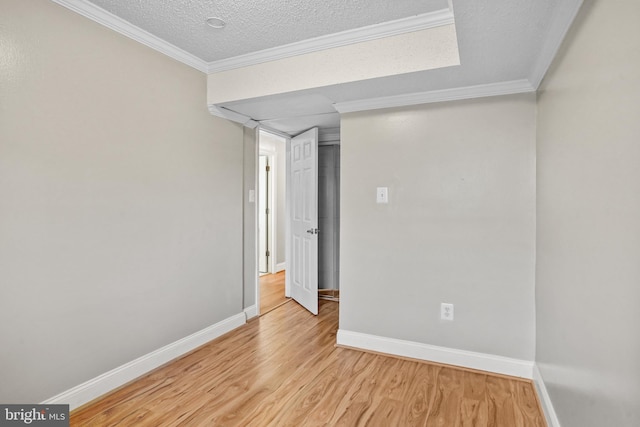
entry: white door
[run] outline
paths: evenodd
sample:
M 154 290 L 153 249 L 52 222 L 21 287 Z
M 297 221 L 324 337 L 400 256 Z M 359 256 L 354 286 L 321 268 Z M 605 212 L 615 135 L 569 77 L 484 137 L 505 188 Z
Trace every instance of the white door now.
M 318 129 L 314 128 L 291 139 L 290 152 L 289 181 L 286 188 L 289 193 L 289 241 L 290 255 L 287 259 L 288 268 L 286 278 L 290 283 L 291 297 L 315 315 L 318 315 L 318 231 L 317 193 L 318 181 Z

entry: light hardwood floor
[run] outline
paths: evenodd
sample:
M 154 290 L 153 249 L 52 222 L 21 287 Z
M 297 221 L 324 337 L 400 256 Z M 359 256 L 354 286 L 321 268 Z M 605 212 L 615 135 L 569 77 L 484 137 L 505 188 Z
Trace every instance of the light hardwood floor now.
M 263 315 L 276 308 L 280 305 L 290 301 L 290 298 L 285 298 L 285 270 L 277 273 L 264 275 L 259 278 L 260 290 L 260 314 Z
M 320 300 L 320 316 L 313 316 L 294 302 L 282 305 L 268 314 L 214 341 L 99 400 L 71 414 L 71 426 L 320 426 L 493 426 L 515 427 L 545 426 L 531 382 L 522 380 L 367 353 L 334 346 L 338 324 L 338 303 Z

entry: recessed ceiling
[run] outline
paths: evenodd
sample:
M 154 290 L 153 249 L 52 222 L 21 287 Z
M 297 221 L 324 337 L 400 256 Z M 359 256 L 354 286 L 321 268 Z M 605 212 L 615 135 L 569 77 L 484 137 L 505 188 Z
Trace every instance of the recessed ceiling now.
M 144 30 L 186 51 L 207 62 L 215 61 L 325 35 L 448 8 L 448 0 L 298 0 L 294 1 L 276 0 L 242 1 L 238 0 L 91 0 L 94 4 Z M 209 17 L 219 17 L 227 23 L 224 29 L 216 30 L 206 25 L 204 20 Z
M 291 135 L 312 126 L 311 122 L 331 128 L 338 126 L 339 118 L 335 107 L 355 104 L 369 100 L 416 96 L 420 100 L 442 100 L 536 90 L 583 0 L 502 0 L 480 1 L 452 0 L 299 0 L 258 0 L 250 1 L 228 0 L 53 0 L 196 68 L 205 70 L 217 61 L 224 61 L 269 49 L 317 37 L 446 9 L 453 12 L 460 65 L 327 86 L 288 93 L 219 104 L 212 111 L 231 111 L 262 122 Z M 226 28 L 216 30 L 205 23 L 205 19 L 213 15 L 226 21 Z M 96 6 L 107 11 L 95 10 L 82 10 Z M 112 18 L 126 21 L 111 25 Z M 156 38 L 148 43 L 147 33 Z M 134 34 L 141 29 L 143 34 L 141 38 Z M 345 106 L 340 111 L 350 111 Z

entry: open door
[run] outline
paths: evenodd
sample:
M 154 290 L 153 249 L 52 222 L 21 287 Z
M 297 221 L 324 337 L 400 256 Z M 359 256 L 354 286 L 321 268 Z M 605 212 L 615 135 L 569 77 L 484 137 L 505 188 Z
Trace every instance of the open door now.
M 288 271 L 286 277 L 290 284 L 291 297 L 316 316 L 318 312 L 318 231 L 317 191 L 318 183 L 318 128 L 313 128 L 291 139 L 290 145 L 287 190 L 289 194 L 289 213 L 288 218 L 289 224 L 288 258 L 287 256 Z

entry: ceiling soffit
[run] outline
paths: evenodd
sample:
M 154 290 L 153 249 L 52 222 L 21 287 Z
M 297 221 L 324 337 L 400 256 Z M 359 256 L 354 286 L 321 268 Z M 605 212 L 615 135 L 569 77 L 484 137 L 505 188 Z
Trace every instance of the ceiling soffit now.
M 545 74 L 580 7 L 584 0 L 545 0 L 532 3 L 528 0 L 507 0 L 487 3 L 441 0 L 404 0 L 399 3 L 379 0 L 382 5 L 421 7 L 419 14 L 431 16 L 436 23 L 438 15 L 442 19 L 452 19 L 451 6 L 455 12 L 455 19 L 462 66 L 458 67 L 369 80 L 321 88 L 315 92 L 330 99 L 342 112 L 483 96 L 498 95 L 536 90 Z M 110 12 L 94 4 L 118 4 L 128 6 L 132 4 L 159 4 L 154 0 L 131 2 L 120 0 L 52 0 L 63 6 L 204 73 L 246 66 L 254 61 L 259 63 L 292 55 L 300 55 L 307 49 L 323 49 L 321 40 L 336 40 L 325 32 L 308 44 L 294 41 L 283 47 L 274 47 L 232 58 L 206 61 L 179 43 L 169 44 L 170 37 L 161 37 L 159 33 L 146 31 L 122 18 L 123 14 Z M 256 123 L 243 113 L 243 104 L 232 105 L 208 106 L 213 113 L 222 111 L 226 115 L 234 115 L 249 124 Z M 488 51 L 481 54 L 482 46 L 509 46 L 509 38 L 511 46 L 517 45 L 517 50 L 495 58 Z M 179 9 L 181 4 L 206 4 L 206 2 L 190 0 L 178 0 L 174 2 L 162 2 L 162 8 L 172 7 L 178 16 L 184 13 Z M 501 66 L 491 72 L 486 61 L 478 63 L 478 58 L 488 57 Z M 393 31 L 391 23 L 377 26 L 380 34 L 384 31 Z M 526 33 L 532 43 L 524 44 L 518 40 Z M 343 0 L 330 0 L 341 4 L 331 14 L 339 13 Z M 398 17 L 417 15 L 404 10 Z M 366 7 L 364 0 L 354 0 L 354 4 Z M 325 4 L 318 8 L 314 0 L 314 7 L 322 12 Z M 302 90 L 289 95 L 309 93 Z M 358 33 L 352 30 L 341 33 Z M 268 97 L 261 102 L 269 103 Z M 390 21 L 386 19 L 372 22 Z

